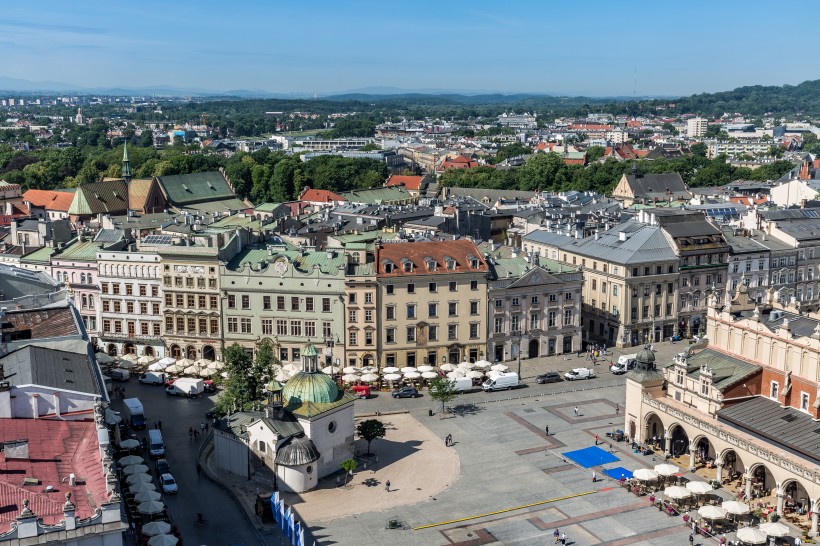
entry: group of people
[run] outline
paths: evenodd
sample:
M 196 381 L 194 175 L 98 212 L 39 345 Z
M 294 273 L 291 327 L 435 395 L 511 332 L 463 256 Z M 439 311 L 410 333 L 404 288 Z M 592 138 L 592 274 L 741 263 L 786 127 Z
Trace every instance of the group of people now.
M 451 447 L 453 444 L 452 434 L 447 434 L 444 439 L 446 448 L 447 447 Z
M 122 399 L 124 399 L 125 395 L 125 388 L 126 387 L 117 385 L 113 387 L 113 394 L 118 397 Z
M 189 427 L 189 438 L 192 440 L 198 440 L 201 433 L 204 436 L 207 431 L 209 427 L 207 422 L 204 421 L 200 423 L 199 427 L 193 426 Z
M 560 542 L 562 544 L 566 544 L 567 538 L 565 533 L 561 533 L 558 528 L 556 528 L 553 533 L 554 539 L 554 543 L 556 544 Z

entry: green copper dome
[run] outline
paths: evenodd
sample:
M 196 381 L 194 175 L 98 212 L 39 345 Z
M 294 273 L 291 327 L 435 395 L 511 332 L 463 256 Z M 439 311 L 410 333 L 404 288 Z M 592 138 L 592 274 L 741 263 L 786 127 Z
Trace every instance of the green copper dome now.
M 331 377 L 323 373 L 316 373 L 298 372 L 286 382 L 283 392 L 282 398 L 285 405 L 292 404 L 298 404 L 307 402 L 320 403 L 330 403 L 335 402 L 338 397 L 338 390 L 337 386 Z

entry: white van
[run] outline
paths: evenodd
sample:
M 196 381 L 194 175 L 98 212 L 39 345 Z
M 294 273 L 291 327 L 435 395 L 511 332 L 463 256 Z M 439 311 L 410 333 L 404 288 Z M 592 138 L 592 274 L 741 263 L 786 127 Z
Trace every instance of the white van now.
M 483 390 L 486 392 L 498 390 L 510 389 L 519 386 L 519 377 L 517 373 L 511 372 L 506 372 L 492 379 L 487 379 L 482 385 Z
M 636 360 L 638 355 L 637 356 L 637 353 L 633 354 L 623 355 L 619 357 L 617 363 L 619 366 L 623 366 L 627 365 L 629 361 L 634 360 Z
M 458 378 L 450 381 L 452 383 L 456 392 L 465 392 L 469 391 L 473 389 L 473 383 L 472 379 L 468 378 Z
M 162 435 L 160 430 L 156 429 L 152 429 L 148 431 L 149 435 L 149 452 L 152 457 L 157 458 L 163 456 L 165 453 L 165 449 Z
M 130 379 L 130 372 L 127 370 L 119 368 L 115 368 L 110 371 L 109 375 L 114 381 L 125 382 Z

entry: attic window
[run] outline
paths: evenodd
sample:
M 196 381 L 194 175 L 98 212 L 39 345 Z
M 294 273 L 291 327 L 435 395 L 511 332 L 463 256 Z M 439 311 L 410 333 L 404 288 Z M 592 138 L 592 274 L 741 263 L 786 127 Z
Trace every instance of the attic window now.
M 384 263 L 384 269 L 385 273 L 392 273 L 394 268 L 394 264 L 392 262 L 388 261 Z
M 426 266 L 428 271 L 435 271 L 436 269 L 436 261 L 431 258 L 427 258 L 426 261 Z
M 479 260 L 475 258 L 472 258 L 470 262 L 471 268 L 476 269 L 478 269 L 479 265 Z
M 446 261 L 447 265 L 447 269 L 451 270 L 455 270 L 456 266 L 456 262 L 454 259 L 450 259 Z
M 403 268 L 404 272 L 411 272 L 412 270 L 412 262 L 408 261 L 404 261 L 403 264 Z

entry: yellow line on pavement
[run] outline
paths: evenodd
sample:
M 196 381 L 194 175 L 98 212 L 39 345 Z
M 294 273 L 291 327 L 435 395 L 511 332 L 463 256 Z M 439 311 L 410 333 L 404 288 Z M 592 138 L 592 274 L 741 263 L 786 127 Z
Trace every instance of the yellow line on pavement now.
M 597 491 L 589 491 L 580 493 L 557 498 L 550 499 L 533 503 L 517 506 L 500 510 L 477 515 L 456 519 L 414 527 L 413 530 L 419 530 L 466 521 L 499 514 L 522 509 L 546 504 L 587 495 L 595 493 Z

